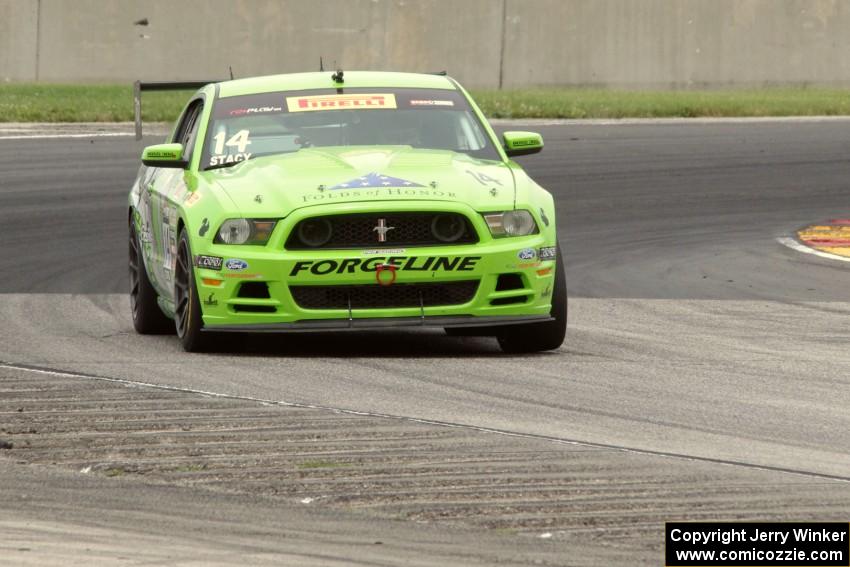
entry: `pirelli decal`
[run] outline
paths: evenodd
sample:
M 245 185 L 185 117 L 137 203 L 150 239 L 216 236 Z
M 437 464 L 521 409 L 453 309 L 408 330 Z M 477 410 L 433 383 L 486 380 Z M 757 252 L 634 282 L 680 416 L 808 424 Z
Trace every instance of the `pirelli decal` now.
M 289 274 L 292 277 L 304 273 L 320 276 L 335 274 L 351 274 L 359 272 L 376 272 L 379 266 L 392 266 L 399 271 L 471 271 L 475 269 L 477 262 L 482 258 L 478 256 L 459 256 L 447 257 L 425 256 L 380 256 L 367 258 L 352 258 L 337 260 L 332 259 L 316 261 L 309 260 L 295 262 Z
M 298 112 L 347 109 L 397 109 L 395 95 L 390 93 L 382 94 L 346 94 L 288 97 L 286 99 L 287 107 L 289 112 Z

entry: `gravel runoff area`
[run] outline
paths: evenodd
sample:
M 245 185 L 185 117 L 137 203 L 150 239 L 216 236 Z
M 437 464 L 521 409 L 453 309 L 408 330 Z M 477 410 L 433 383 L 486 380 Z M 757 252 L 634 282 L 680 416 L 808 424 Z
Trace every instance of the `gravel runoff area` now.
M 177 486 L 212 494 L 241 494 L 291 506 L 365 514 L 366 518 L 393 519 L 493 534 L 527 543 L 533 538 L 546 540 L 547 553 L 528 563 L 560 564 L 558 558 L 583 557 L 582 564 L 625 560 L 654 565 L 662 549 L 665 520 L 749 520 L 747 501 L 763 520 L 839 517 L 848 508 L 848 495 L 814 511 L 810 501 L 827 501 L 824 494 L 834 483 L 804 483 L 794 475 L 512 436 L 466 428 L 213 396 L 76 376 L 4 367 L 0 368 L 0 459 L 12 459 L 22 471 L 33 465 L 56 465 L 79 476 L 95 478 L 106 488 L 117 481 L 135 486 Z M 775 502 L 777 481 L 794 485 L 795 500 Z M 16 549 L 38 548 L 38 540 Z

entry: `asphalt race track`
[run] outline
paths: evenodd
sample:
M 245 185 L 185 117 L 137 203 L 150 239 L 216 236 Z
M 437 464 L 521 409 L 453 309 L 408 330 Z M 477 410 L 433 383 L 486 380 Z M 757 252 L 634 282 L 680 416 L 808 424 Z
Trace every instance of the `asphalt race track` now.
M 723 464 L 724 475 L 767 470 L 773 492 L 764 501 L 743 503 L 731 516 L 756 519 L 794 505 L 795 517 L 847 519 L 850 483 L 850 264 L 801 254 L 776 242 L 802 226 L 833 218 L 850 218 L 850 121 L 734 122 L 730 123 L 524 126 L 542 132 L 546 145 L 542 154 L 520 159 L 535 179 L 555 194 L 570 294 L 568 338 L 559 351 L 523 357 L 501 355 L 494 340 L 479 338 L 452 339 L 437 332 L 384 332 L 305 336 L 233 337 L 218 355 L 183 354 L 175 337 L 144 337 L 133 334 L 126 297 L 126 197 L 143 143 L 126 138 L 0 140 L 0 229 L 4 268 L 0 273 L 0 361 L 9 365 L 25 365 L 266 400 L 434 421 L 527 436 L 529 441 L 578 442 L 616 458 L 635 455 L 676 464 L 677 470 Z

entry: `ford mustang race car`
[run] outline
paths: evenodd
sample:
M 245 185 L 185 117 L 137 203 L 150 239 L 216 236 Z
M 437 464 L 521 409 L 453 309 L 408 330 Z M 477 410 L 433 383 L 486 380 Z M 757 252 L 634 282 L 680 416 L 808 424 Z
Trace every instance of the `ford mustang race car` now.
M 144 148 L 143 164 L 128 196 L 130 295 L 134 328 L 140 333 L 176 332 L 186 351 L 206 350 L 215 332 L 293 332 L 429 326 L 444 328 L 449 335 L 495 336 L 505 352 L 528 352 L 559 348 L 564 339 L 567 313 L 565 274 L 557 241 L 553 198 L 509 158 L 542 150 L 542 137 L 530 132 L 505 132 L 500 141 L 471 97 L 456 81 L 444 75 L 337 71 L 250 78 L 202 85 L 188 102 L 166 143 Z M 184 88 L 187 82 L 154 86 Z

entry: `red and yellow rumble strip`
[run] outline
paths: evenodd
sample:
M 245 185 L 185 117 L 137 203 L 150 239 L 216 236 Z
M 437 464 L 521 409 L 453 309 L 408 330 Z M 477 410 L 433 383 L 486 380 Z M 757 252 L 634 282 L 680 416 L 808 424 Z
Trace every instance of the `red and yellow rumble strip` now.
M 828 253 L 846 257 L 850 257 L 850 219 L 833 219 L 821 224 L 807 227 L 798 231 L 797 236 L 802 243 L 814 249 Z

